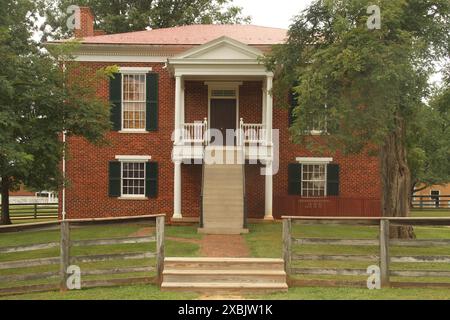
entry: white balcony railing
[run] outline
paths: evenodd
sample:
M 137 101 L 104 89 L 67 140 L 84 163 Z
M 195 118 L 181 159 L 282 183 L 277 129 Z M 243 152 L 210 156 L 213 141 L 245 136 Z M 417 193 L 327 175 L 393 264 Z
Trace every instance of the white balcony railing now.
M 192 123 L 187 123 L 183 124 L 182 140 L 184 144 L 185 143 L 202 144 L 207 142 L 207 120 L 206 117 L 202 123 L 201 121 Z
M 255 123 L 245 123 L 241 117 L 240 122 L 239 130 L 237 132 L 237 137 L 238 145 L 242 146 L 248 144 L 263 144 L 266 138 L 266 132 L 265 128 L 263 124 Z M 205 118 L 203 122 L 185 123 L 183 124 L 182 135 L 182 144 L 199 144 L 208 145 L 208 136 L 209 136 L 207 119 Z
M 243 119 L 241 117 L 240 122 L 240 136 L 239 140 L 241 145 L 250 144 L 260 144 L 264 142 L 265 140 L 265 134 L 264 125 L 262 124 L 258 124 L 244 123 Z

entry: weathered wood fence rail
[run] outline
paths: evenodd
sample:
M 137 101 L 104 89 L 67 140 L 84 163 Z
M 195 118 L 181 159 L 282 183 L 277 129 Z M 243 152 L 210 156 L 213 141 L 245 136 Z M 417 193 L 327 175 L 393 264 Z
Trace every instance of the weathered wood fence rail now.
M 15 203 L 13 204 L 9 204 L 10 211 L 10 215 L 11 219 L 19 220 L 22 219 L 58 219 L 58 203 Z
M 59 248 L 59 256 L 23 260 L 5 261 L 0 261 L 0 272 L 2 270 L 59 265 L 59 270 L 47 271 L 31 273 L 4 275 L 0 275 L 0 295 L 54 290 L 59 288 L 62 292 L 68 290 L 67 282 L 69 275 L 68 270 L 69 266 L 84 263 L 111 261 L 116 262 L 128 260 L 155 258 L 155 265 L 125 267 L 112 265 L 112 267 L 95 269 L 81 270 L 81 277 L 94 275 L 103 276 L 101 280 L 92 280 L 82 281 L 82 288 L 143 283 L 152 283 L 161 284 L 164 256 L 164 247 L 165 215 L 148 215 L 122 218 L 77 219 L 58 221 L 52 224 L 60 224 L 60 242 L 55 242 L 4 247 L 0 247 L 0 254 L 17 253 L 48 249 Z M 117 222 L 131 223 L 135 221 L 155 221 L 155 236 L 134 236 L 119 238 L 75 240 L 71 238 L 71 225 L 75 225 L 77 228 L 86 224 L 118 223 Z M 155 243 L 154 249 L 150 247 L 140 252 L 123 252 L 107 254 L 79 255 L 73 255 L 71 248 L 80 247 L 94 247 L 110 245 L 135 244 L 150 244 Z M 44 280 L 46 279 L 59 279 L 59 285 L 51 284 L 45 284 L 10 287 L 1 287 L 2 283 L 18 281 Z M 106 276 L 124 275 L 138 273 L 145 275 L 140 277 L 103 279 Z M 144 274 L 156 274 L 156 276 L 150 277 Z M 45 226 L 50 226 L 49 222 Z
M 436 209 L 442 209 L 446 210 L 450 209 L 450 195 L 415 195 L 413 196 L 412 205 L 414 209 L 426 210 L 429 209 L 431 210 Z
M 283 256 L 285 263 L 285 269 L 291 280 L 291 284 L 329 284 L 333 285 L 344 284 L 362 284 L 362 281 L 312 281 L 294 280 L 295 274 L 305 277 L 313 275 L 318 276 L 369 276 L 368 269 L 346 268 L 332 268 L 302 267 L 301 263 L 306 261 L 361 262 L 379 266 L 380 272 L 381 287 L 414 287 L 418 286 L 437 287 L 450 287 L 450 282 L 410 282 L 406 281 L 392 282 L 391 277 L 409 278 L 414 277 L 427 278 L 450 278 L 450 271 L 434 270 L 391 270 L 391 263 L 418 263 L 422 264 L 439 263 L 450 263 L 450 255 L 390 255 L 391 247 L 406 247 L 413 248 L 440 247 L 444 246 L 450 249 L 450 228 L 449 232 L 449 239 L 398 240 L 390 239 L 389 232 L 391 226 L 450 226 L 450 218 L 380 218 L 372 217 L 362 218 L 340 217 L 299 217 L 283 216 Z M 332 225 L 378 226 L 378 239 L 334 239 L 312 238 L 293 238 L 293 228 L 294 224 L 311 225 L 321 225 L 325 224 Z M 304 245 L 322 246 L 326 245 L 344 247 L 378 247 L 378 254 L 318 254 L 304 254 L 295 252 L 295 247 Z

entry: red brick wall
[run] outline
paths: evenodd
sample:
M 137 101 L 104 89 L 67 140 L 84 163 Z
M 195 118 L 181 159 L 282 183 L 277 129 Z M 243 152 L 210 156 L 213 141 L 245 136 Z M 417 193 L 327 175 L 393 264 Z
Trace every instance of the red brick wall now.
M 152 67 L 154 72 L 158 72 L 160 76 L 159 91 L 159 131 L 143 134 L 135 134 L 112 132 L 107 135 L 112 144 L 100 147 L 88 144 L 84 139 L 76 137 L 69 138 L 69 154 L 67 162 L 67 176 L 70 182 L 66 192 L 66 210 L 69 218 L 98 217 L 166 213 L 170 216 L 173 210 L 173 164 L 171 160 L 172 143 L 171 136 L 174 124 L 174 80 L 162 64 L 152 63 L 116 63 L 121 66 L 143 66 Z M 115 159 L 115 155 L 149 155 L 159 163 L 159 188 L 157 199 L 144 200 L 121 200 L 108 197 L 108 162 Z M 322 156 L 332 156 L 335 163 L 339 163 L 341 171 L 340 187 L 341 197 L 357 197 L 379 199 L 381 189 L 378 174 L 378 163 L 376 159 L 361 155 L 348 156 L 327 154 Z M 274 198 L 287 195 L 287 165 L 300 156 L 314 156 L 302 146 L 292 144 L 289 140 L 287 110 L 275 107 L 273 115 L 273 128 L 280 129 L 280 170 L 274 178 Z M 198 216 L 200 211 L 201 165 L 182 165 L 182 211 L 184 216 Z M 260 81 L 244 82 L 240 88 L 239 103 L 240 116 L 248 123 L 260 123 L 262 118 L 262 98 Z M 207 116 L 208 100 L 208 90 L 203 81 L 185 81 L 185 98 L 186 122 L 200 121 Z M 248 213 L 250 217 L 264 217 L 264 176 L 260 175 L 260 165 L 246 165 L 246 184 Z M 108 100 L 109 91 L 108 82 L 99 83 L 98 95 Z M 95 69 L 114 63 L 85 63 Z
M 111 132 L 106 136 L 110 141 L 110 145 L 100 147 L 89 144 L 83 138 L 74 137 L 68 138 L 69 152 L 67 163 L 67 176 L 70 182 L 66 192 L 66 211 L 69 218 L 99 217 L 149 214 L 162 213 L 171 213 L 173 209 L 173 164 L 171 160 L 171 153 L 172 149 L 171 136 L 173 130 L 174 114 L 174 90 L 175 81 L 163 67 L 163 64 L 141 63 L 116 63 L 121 66 L 143 66 L 152 67 L 154 71 L 160 74 L 159 92 L 159 131 L 142 134 L 136 134 Z M 115 155 L 150 155 L 153 161 L 159 162 L 159 186 L 157 199 L 141 200 L 122 200 L 108 197 L 108 162 L 115 159 Z M 109 86 L 107 81 L 99 84 L 98 95 L 106 99 L 109 95 Z M 115 63 L 84 63 L 94 69 L 114 64 Z
M 185 123 L 192 123 L 196 121 L 203 121 L 208 115 L 208 86 L 204 84 L 204 81 L 185 81 Z

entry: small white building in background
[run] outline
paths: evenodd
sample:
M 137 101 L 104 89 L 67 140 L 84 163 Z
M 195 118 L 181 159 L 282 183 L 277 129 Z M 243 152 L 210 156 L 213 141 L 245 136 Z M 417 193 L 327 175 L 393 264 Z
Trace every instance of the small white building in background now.
M 51 191 L 39 191 L 41 192 L 36 192 L 34 196 L 27 196 L 23 195 L 14 196 L 10 196 L 9 200 L 11 204 L 15 204 L 28 203 L 32 204 L 37 203 L 58 203 L 58 201 L 57 192 Z M 0 203 L 2 202 L 1 199 L 1 195 L 0 198 Z

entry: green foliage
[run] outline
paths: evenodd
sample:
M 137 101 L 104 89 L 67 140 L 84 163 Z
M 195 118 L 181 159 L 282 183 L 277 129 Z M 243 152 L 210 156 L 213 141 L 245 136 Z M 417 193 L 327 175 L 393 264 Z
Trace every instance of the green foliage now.
M 424 104 L 419 111 L 417 119 L 412 125 L 412 130 L 410 130 L 408 140 L 409 145 L 408 150 L 408 162 L 411 170 L 413 191 L 434 185 L 450 183 L 450 87 L 447 83 L 443 88 L 439 89 L 433 96 L 428 106 Z
M 0 72 L 0 177 L 9 177 L 13 182 L 13 187 L 21 182 L 32 188 L 45 189 L 56 189 L 61 182 L 61 177 L 58 167 L 61 160 L 63 149 L 61 138 L 62 131 L 66 130 L 68 135 L 77 135 L 86 137 L 90 142 L 102 142 L 104 133 L 110 128 L 109 117 L 109 104 L 96 96 L 96 87 L 99 81 L 110 76 L 116 70 L 112 67 L 99 70 L 93 78 L 71 77 L 68 86 L 67 75 L 83 71 L 80 67 L 70 61 L 70 52 L 77 44 L 72 43 L 53 49 L 51 55 L 31 39 L 35 16 L 39 8 L 32 0 L 2 0 L 1 8 L 5 10 L 0 17 L 0 58 L 2 65 Z
M 158 0 L 160 1 L 151 0 L 143 1 L 139 0 L 125 1 L 85 0 L 62 0 L 56 1 L 40 0 L 44 3 L 43 10 L 47 18 L 47 23 L 52 29 L 50 33 L 53 37 L 64 37 L 71 33 L 67 28 L 66 23 L 69 14 L 66 13 L 67 7 L 73 4 L 81 6 L 88 6 L 92 8 L 95 16 L 96 29 L 106 30 L 107 34 L 145 30 L 148 26 L 154 29 L 185 25 L 197 24 L 226 23 L 249 23 L 250 17 L 242 16 L 242 8 L 237 6 L 232 5 L 233 0 Z
M 278 80 L 273 91 L 280 101 L 285 101 L 285 95 L 295 81 L 299 83 L 294 89 L 298 96 L 298 105 L 294 110 L 297 119 L 290 130 L 295 142 L 305 141 L 310 115 L 327 117 L 329 135 L 324 136 L 321 142 L 326 142 L 328 146 L 350 152 L 360 152 L 366 145 L 381 146 L 389 133 L 393 132 L 400 122 L 405 121 L 408 131 L 420 113 L 423 98 L 429 94 L 428 78 L 433 71 L 433 62 L 449 55 L 450 2 L 443 0 L 426 1 L 420 0 L 381 0 L 377 1 L 361 0 L 321 1 L 317 0 L 305 11 L 296 17 L 290 28 L 287 44 L 278 46 L 265 59 L 268 67 L 276 72 Z M 372 4 L 377 4 L 381 9 L 381 30 L 369 30 L 366 25 L 368 17 L 365 9 Z

